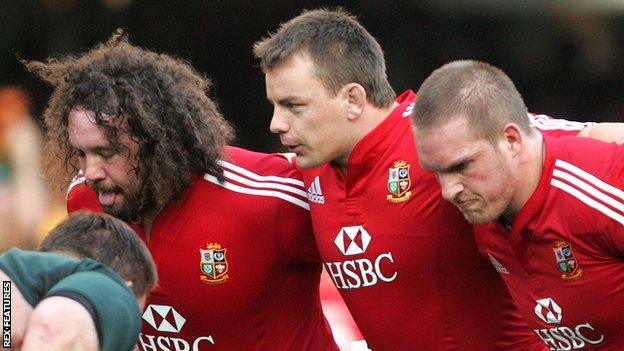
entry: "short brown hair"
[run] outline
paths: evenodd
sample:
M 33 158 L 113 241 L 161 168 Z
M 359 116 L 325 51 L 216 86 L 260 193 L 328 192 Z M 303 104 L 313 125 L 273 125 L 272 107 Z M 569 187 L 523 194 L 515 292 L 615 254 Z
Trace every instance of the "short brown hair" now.
M 352 15 L 341 9 L 318 9 L 304 12 L 291 20 L 282 24 L 276 32 L 254 44 L 254 54 L 260 61 L 261 68 L 265 73 L 285 62 L 296 53 L 305 52 L 310 56 L 314 64 L 317 77 L 334 97 L 342 87 L 349 83 L 358 83 L 364 87 L 369 102 L 378 107 L 386 107 L 392 104 L 396 96 L 387 78 L 384 54 L 378 42 Z
M 136 296 L 143 296 L 158 283 L 157 271 L 153 260 L 148 250 L 136 233 L 126 224 L 122 221 L 104 213 L 98 213 L 82 211 L 73 213 L 70 217 L 55 227 L 44 239 L 40 245 L 39 250 L 45 252 L 57 251 L 72 254 L 82 258 L 90 258 L 106 265 L 124 279 L 133 282 L 132 289 Z
M 484 62 L 469 60 L 461 60 L 448 63 L 433 72 L 423 83 L 417 93 L 417 98 L 413 114 L 413 123 L 417 129 L 424 130 L 460 116 L 467 118 L 473 132 L 493 143 L 499 138 L 499 132 L 506 123 L 515 123 L 527 134 L 533 133 L 527 114 L 527 108 L 520 94 L 509 77 L 501 70 Z

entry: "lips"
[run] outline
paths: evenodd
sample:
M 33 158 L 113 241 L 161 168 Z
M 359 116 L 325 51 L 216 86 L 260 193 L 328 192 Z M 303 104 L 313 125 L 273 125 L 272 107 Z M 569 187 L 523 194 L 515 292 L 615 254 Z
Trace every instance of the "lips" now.
M 294 154 L 299 154 L 301 151 L 301 145 L 296 145 L 292 146 L 286 146 L 289 152 L 296 153 Z
M 475 199 L 465 199 L 461 200 L 456 200 L 454 204 L 462 210 L 467 210 L 477 202 L 477 200 Z
M 301 152 L 301 144 L 291 141 L 287 141 L 283 139 L 282 138 L 281 142 L 283 146 L 287 148 L 288 152 L 294 153 L 297 154 L 300 152 Z

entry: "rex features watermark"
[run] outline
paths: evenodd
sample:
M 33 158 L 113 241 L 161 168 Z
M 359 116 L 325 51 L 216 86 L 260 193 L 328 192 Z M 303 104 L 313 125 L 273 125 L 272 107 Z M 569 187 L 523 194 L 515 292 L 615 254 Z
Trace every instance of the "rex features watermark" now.
M 3 343 L 2 341 L 3 348 L 11 348 L 11 285 L 11 281 L 3 281 L 2 287 L 3 287 L 3 323 Z

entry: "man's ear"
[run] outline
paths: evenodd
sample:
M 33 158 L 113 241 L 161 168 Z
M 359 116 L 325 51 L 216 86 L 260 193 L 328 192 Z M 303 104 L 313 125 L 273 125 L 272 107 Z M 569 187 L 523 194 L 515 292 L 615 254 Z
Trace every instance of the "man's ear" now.
M 514 156 L 518 154 L 522 148 L 524 143 L 524 136 L 521 131 L 519 126 L 514 123 L 507 123 L 503 128 L 504 141 L 504 145 L 512 154 Z
M 366 102 L 366 92 L 364 88 L 359 84 L 355 83 L 349 83 L 343 88 L 346 95 L 348 104 L 347 111 L 348 116 L 349 120 L 354 120 L 358 118 L 362 115 Z

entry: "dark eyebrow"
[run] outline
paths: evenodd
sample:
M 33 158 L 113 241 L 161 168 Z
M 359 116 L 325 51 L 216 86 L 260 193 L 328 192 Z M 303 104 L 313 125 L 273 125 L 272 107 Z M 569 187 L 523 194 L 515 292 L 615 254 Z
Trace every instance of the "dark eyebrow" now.
M 291 96 L 287 96 L 287 97 L 281 99 L 275 102 L 278 104 L 281 105 L 291 104 L 294 101 L 292 100 L 296 100 L 296 98 Z
M 443 171 L 443 172 L 452 173 L 460 171 L 465 167 L 470 160 L 469 159 L 467 160 L 461 161 L 452 165 L 444 170 Z

